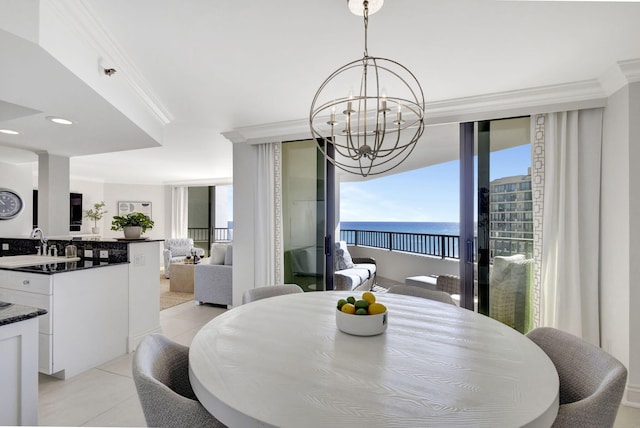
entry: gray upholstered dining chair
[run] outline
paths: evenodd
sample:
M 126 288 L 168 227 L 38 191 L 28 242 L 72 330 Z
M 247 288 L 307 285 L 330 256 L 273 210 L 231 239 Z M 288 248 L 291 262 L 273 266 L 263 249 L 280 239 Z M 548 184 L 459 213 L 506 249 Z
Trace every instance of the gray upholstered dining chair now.
M 302 293 L 303 289 L 295 284 L 282 284 L 284 285 L 279 285 L 259 287 L 245 291 L 242 297 L 242 304 L 250 303 L 251 302 L 262 299 L 275 296 L 296 293 Z
M 559 376 L 559 395 L 560 407 L 553 427 L 605 428 L 613 426 L 626 384 L 627 370 L 619 361 L 603 350 L 573 335 L 554 328 L 540 327 L 529 332 L 527 336 L 547 354 L 555 366 Z
M 413 296 L 442 302 L 454 305 L 456 304 L 449 293 L 442 291 L 427 289 L 419 287 L 408 285 L 395 285 L 390 287 L 388 291 L 390 293 Z
M 197 399 L 190 384 L 188 372 L 188 354 L 189 348 L 174 342 L 160 334 L 150 334 L 144 338 L 138 346 L 133 357 L 132 368 L 133 377 L 146 421 L 148 426 L 159 427 L 226 427 L 206 410 Z

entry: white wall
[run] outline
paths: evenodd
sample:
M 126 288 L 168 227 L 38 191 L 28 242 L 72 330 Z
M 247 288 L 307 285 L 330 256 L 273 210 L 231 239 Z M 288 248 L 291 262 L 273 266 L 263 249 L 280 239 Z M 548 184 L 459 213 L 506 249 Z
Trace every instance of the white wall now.
M 628 131 L 629 127 L 628 108 L 628 88 L 625 87 L 611 97 L 604 112 L 602 162 L 601 221 L 601 279 L 600 313 L 601 319 L 601 339 L 602 347 L 616 357 L 628 367 L 629 359 L 629 311 L 626 303 L 629 293 L 629 250 L 630 246 L 629 235 L 629 200 L 623 196 L 629 193 L 629 146 Z
M 630 228 L 629 241 L 634 245 L 630 245 L 629 258 L 629 278 L 633 278 L 633 282 L 628 281 L 629 293 L 627 303 L 621 302 L 629 314 L 628 326 L 630 330 L 628 334 L 629 340 L 629 372 L 627 394 L 626 401 L 640 408 L 640 312 L 638 308 L 640 304 L 640 287 L 637 282 L 640 277 L 640 249 L 637 244 L 640 239 L 640 190 L 638 186 L 640 182 L 640 170 L 638 166 L 640 162 L 640 121 L 640 83 L 629 84 L 629 161 L 629 212 Z
M 603 138 L 601 216 L 601 284 L 600 306 L 602 347 L 621 361 L 628 369 L 627 389 L 622 403 L 640 407 L 640 311 L 636 310 L 640 302 L 640 289 L 635 278 L 640 277 L 640 250 L 635 244 L 640 238 L 640 192 L 637 185 L 640 181 L 640 171 L 637 166 L 640 162 L 640 125 L 637 120 L 640 115 L 640 82 L 623 87 L 609 98 L 604 117 Z
M 140 185 L 118 184 L 105 183 L 104 188 L 104 200 L 106 204 L 106 208 L 109 212 L 104 219 L 106 227 L 102 236 L 106 238 L 119 238 L 123 237 L 123 231 L 111 231 L 110 229 L 113 216 L 118 215 L 118 207 L 117 203 L 120 201 L 150 201 L 152 204 L 152 213 L 151 217 L 155 224 L 154 228 L 146 232 L 143 236 L 155 239 L 164 239 L 165 235 L 164 227 L 166 215 L 165 202 L 165 186 L 161 185 Z
M 4 188 L 15 191 L 21 196 L 25 204 L 23 211 L 16 217 L 10 220 L 6 220 L 0 221 L 0 237 L 25 237 L 29 236 L 32 229 L 33 192 L 32 177 L 32 165 L 20 166 L 0 162 L 0 188 Z
M 71 178 L 70 183 L 70 192 L 77 193 L 81 193 L 83 196 L 83 212 L 88 209 L 92 209 L 94 204 L 104 201 L 104 183 L 102 182 L 84 180 Z M 104 207 L 108 212 L 103 218 L 103 219 L 97 222 L 97 226 L 103 234 L 104 231 L 110 228 L 110 219 L 113 214 L 113 208 Z M 73 234 L 90 234 L 91 230 L 94 225 L 93 221 L 83 217 L 82 224 L 80 232 L 73 232 Z

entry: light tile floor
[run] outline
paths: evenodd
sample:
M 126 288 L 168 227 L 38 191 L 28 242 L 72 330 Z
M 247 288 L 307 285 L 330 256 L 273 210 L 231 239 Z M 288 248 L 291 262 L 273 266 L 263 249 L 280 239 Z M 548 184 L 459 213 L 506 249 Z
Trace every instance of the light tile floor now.
M 112 426 L 133 427 L 146 425 L 131 373 L 132 352 L 67 380 L 61 380 L 41 374 L 39 378 L 39 426 Z M 219 314 L 223 313 L 225 309 L 209 305 L 197 305 L 192 301 L 160 311 L 160 323 L 163 333 L 176 342 L 189 346 L 193 338 L 202 326 Z
M 123 426 L 127 427 L 146 426 L 143 414 L 137 396 L 131 373 L 132 353 L 113 360 L 103 365 L 66 380 L 61 380 L 44 375 L 39 376 L 39 424 L 43 426 Z M 210 320 L 226 310 L 209 305 L 197 306 L 192 301 L 165 310 L 160 312 L 160 323 L 164 334 L 176 341 L 188 346 L 199 329 Z M 640 428 L 640 409 L 621 406 L 614 428 Z

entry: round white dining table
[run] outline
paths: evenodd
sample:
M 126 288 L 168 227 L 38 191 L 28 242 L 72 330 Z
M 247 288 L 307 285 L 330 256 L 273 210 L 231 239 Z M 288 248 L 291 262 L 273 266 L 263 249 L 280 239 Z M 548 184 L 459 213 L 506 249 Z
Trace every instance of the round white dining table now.
M 378 292 L 375 297 L 388 308 L 388 328 L 384 334 L 366 337 L 353 336 L 337 330 L 335 318 L 337 300 L 350 295 L 359 298 L 360 292 L 309 292 L 268 298 L 234 308 L 215 318 L 203 327 L 194 338 L 189 353 L 189 375 L 195 393 L 205 408 L 223 423 L 231 427 L 458 427 L 550 427 L 558 411 L 559 380 L 554 365 L 543 351 L 522 334 L 495 320 L 452 305 L 415 297 Z

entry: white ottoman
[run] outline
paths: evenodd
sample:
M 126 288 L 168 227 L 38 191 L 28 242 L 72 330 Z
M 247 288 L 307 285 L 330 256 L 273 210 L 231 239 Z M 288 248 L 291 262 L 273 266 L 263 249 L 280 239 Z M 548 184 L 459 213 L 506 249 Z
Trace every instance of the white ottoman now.
M 420 276 L 408 277 L 405 280 L 405 284 L 433 290 L 436 290 L 437 275 L 428 275 L 424 276 Z

